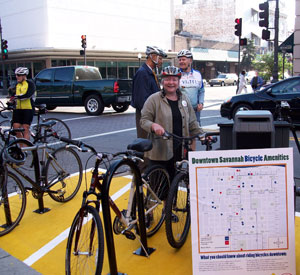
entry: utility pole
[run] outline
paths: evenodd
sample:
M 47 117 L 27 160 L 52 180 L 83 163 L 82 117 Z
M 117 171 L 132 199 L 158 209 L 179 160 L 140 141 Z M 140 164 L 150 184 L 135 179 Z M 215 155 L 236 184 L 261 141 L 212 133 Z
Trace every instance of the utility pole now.
M 278 80 L 278 46 L 279 28 L 279 0 L 276 0 L 275 17 L 274 27 L 275 31 L 274 42 L 274 63 L 273 72 L 272 74 L 273 78 L 272 82 L 277 82 Z
M 2 47 L 3 49 L 2 42 L 3 42 L 2 37 L 2 32 L 1 17 L 0 19 L 0 32 L 1 48 L 1 59 L 2 69 L 3 85 L 3 89 L 6 90 L 7 88 L 7 82 L 5 74 L 5 66 L 3 56 Z

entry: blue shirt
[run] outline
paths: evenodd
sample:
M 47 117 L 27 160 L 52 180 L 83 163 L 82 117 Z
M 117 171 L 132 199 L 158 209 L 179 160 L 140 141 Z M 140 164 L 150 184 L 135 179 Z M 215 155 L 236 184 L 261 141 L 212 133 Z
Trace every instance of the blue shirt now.
M 154 93 L 160 90 L 157 83 L 153 72 L 148 66 L 145 62 L 138 70 L 135 75 L 133 79 L 132 97 L 131 106 L 139 110 L 142 110 L 144 104 L 147 98 Z

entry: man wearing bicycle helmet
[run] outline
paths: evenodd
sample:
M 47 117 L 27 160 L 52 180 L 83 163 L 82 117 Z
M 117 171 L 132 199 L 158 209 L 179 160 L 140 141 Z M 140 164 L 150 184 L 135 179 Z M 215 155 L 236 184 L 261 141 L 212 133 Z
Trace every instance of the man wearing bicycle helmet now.
M 146 61 L 138 70 L 135 75 L 133 79 L 132 99 L 131 103 L 132 107 L 136 108 L 136 118 L 137 138 L 147 138 L 147 133 L 142 129 L 140 125 L 141 111 L 146 100 L 150 95 L 160 90 L 158 80 L 155 71 L 155 69 L 159 62 L 159 57 L 161 53 L 158 47 L 153 46 L 147 46 L 146 53 Z
M 177 56 L 179 62 L 179 66 L 182 73 L 182 76 L 180 80 L 180 90 L 188 96 L 194 109 L 199 125 L 201 125 L 200 120 L 200 113 L 203 108 L 204 102 L 204 94 L 205 92 L 202 77 L 200 72 L 192 68 L 193 56 L 191 51 L 184 49 L 179 52 Z
M 167 170 L 171 179 L 173 178 L 175 169 L 174 168 L 175 162 L 182 159 L 182 147 L 181 143 L 175 140 L 165 140 L 156 137 L 163 135 L 165 131 L 175 134 L 178 136 L 191 136 L 204 133 L 196 119 L 195 113 L 191 104 L 186 95 L 179 90 L 179 86 L 181 74 L 180 70 L 177 67 L 169 66 L 162 69 L 162 80 L 163 90 L 150 96 L 145 103 L 141 113 L 141 126 L 148 134 L 148 138 L 152 140 L 153 145 L 153 149 L 144 155 L 150 159 L 150 165 L 155 164 L 162 164 Z
M 15 74 L 17 79 L 17 83 L 15 93 L 9 101 L 16 101 L 16 107 L 13 113 L 13 119 L 12 117 L 13 124 L 13 128 L 24 128 L 23 137 L 21 131 L 16 134 L 18 138 L 22 137 L 29 140 L 30 138 L 30 133 L 29 129 L 33 118 L 34 112 L 33 106 L 34 101 L 34 97 L 36 88 L 34 82 L 31 80 L 27 80 L 27 76 L 29 72 L 28 68 L 23 67 L 19 67 L 15 70 Z

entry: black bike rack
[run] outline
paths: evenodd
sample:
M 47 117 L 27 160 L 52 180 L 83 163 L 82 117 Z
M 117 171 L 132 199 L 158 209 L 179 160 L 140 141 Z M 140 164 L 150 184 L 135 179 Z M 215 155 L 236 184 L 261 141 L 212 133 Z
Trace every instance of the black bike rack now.
M 101 201 L 102 203 L 103 220 L 104 224 L 105 232 L 107 247 L 108 257 L 110 269 L 110 274 L 112 275 L 125 274 L 117 272 L 117 266 L 115 249 L 113 235 L 112 223 L 110 211 L 109 198 L 109 190 L 112 179 L 114 174 L 119 167 L 125 165 L 129 166 L 134 173 L 133 178 L 136 182 L 136 189 L 139 192 L 136 192 L 138 207 L 139 225 L 139 229 L 142 247 L 138 249 L 139 252 L 135 252 L 136 255 L 147 256 L 151 254 L 155 249 L 153 248 L 148 248 L 147 241 L 144 210 L 143 192 L 141 176 L 139 169 L 131 160 L 126 159 L 122 159 L 113 163 L 107 171 L 104 178 L 101 191 L 102 197 Z
M 38 198 L 38 204 L 39 208 L 33 211 L 34 212 L 40 214 L 46 213 L 46 212 L 50 211 L 50 208 L 46 208 L 44 207 L 44 203 L 43 198 L 44 192 L 42 192 L 38 190 L 36 190 L 38 194 L 37 200 Z M 35 150 L 32 151 L 34 162 L 34 166 L 36 182 L 40 180 L 39 160 L 38 152 Z

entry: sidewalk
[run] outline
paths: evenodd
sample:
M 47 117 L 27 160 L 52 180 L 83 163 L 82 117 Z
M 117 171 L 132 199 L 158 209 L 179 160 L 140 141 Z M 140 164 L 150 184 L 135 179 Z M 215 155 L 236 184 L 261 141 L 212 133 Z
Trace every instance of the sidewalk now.
M 0 248 L 0 265 L 1 269 L 0 274 L 11 275 L 23 274 L 30 275 L 36 275 L 41 274 L 30 267 L 21 261 L 12 256 L 5 251 Z

